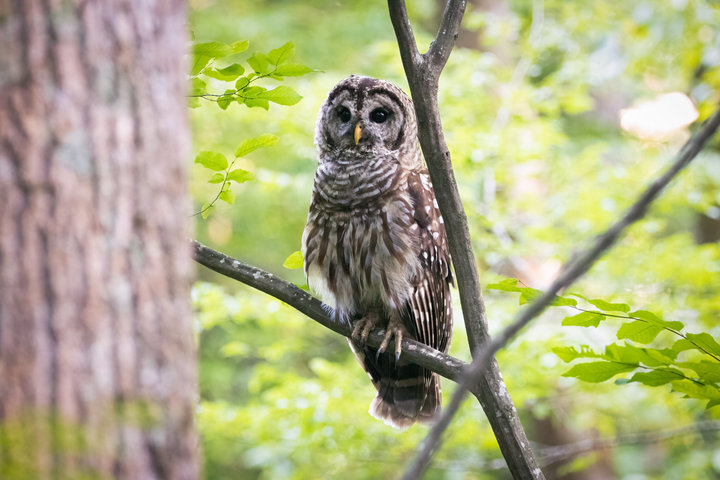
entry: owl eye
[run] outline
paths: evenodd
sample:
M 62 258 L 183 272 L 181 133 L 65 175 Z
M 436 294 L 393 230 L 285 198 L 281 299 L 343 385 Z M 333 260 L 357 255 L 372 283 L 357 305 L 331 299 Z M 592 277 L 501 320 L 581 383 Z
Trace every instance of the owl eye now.
M 339 107 L 337 111 L 338 116 L 340 120 L 344 123 L 346 123 L 350 121 L 351 117 L 351 112 L 345 107 Z
M 383 123 L 386 121 L 390 114 L 388 111 L 382 108 L 377 108 L 370 113 L 370 119 L 375 123 Z

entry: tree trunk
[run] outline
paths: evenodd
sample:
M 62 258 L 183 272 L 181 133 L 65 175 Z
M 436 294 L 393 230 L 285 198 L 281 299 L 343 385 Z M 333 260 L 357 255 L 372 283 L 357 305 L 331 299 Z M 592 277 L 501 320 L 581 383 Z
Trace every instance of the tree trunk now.
M 197 443 L 193 427 L 196 370 L 189 303 L 190 253 L 186 239 L 189 207 L 186 177 L 189 137 L 185 107 L 186 11 L 180 0 L 11 0 L 0 3 L 0 338 L 0 479 L 58 478 L 197 479 Z

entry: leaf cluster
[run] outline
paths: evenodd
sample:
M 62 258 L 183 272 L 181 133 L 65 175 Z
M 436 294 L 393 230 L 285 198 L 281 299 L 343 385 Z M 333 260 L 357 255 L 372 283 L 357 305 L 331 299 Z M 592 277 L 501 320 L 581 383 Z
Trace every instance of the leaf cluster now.
M 294 89 L 285 85 L 280 85 L 270 89 L 257 84 L 258 80 L 267 79 L 282 81 L 289 77 L 298 77 L 314 71 L 303 64 L 289 62 L 294 54 L 294 45 L 289 42 L 267 53 L 255 52 L 246 59 L 248 70 L 241 63 L 233 62 L 221 67 L 217 65 L 228 63 L 227 59 L 245 51 L 249 46 L 249 41 L 239 41 L 230 45 L 215 41 L 204 43 L 194 43 L 193 48 L 193 57 L 191 75 L 190 107 L 195 108 L 200 107 L 199 98 L 216 103 L 224 111 L 234 102 L 249 107 L 258 107 L 268 110 L 270 102 L 288 106 L 297 104 L 303 98 Z M 234 88 L 226 88 L 223 94 L 208 93 L 208 79 L 213 79 L 217 81 L 234 83 Z
M 562 326 L 598 327 L 600 323 L 609 319 L 621 319 L 626 321 L 617 328 L 616 338 L 625 342 L 606 345 L 602 353 L 595 351 L 587 345 L 556 347 L 552 350 L 563 362 L 568 363 L 578 360 L 591 360 L 574 364 L 563 376 L 576 378 L 582 381 L 593 383 L 603 382 L 621 374 L 634 373 L 631 377 L 617 379 L 615 383 L 619 385 L 635 382 L 654 387 L 669 384 L 675 392 L 683 393 L 685 397 L 707 401 L 706 408 L 720 405 L 720 343 L 708 333 L 690 333 L 684 331 L 685 325 L 679 321 L 665 321 L 654 313 L 646 310 L 632 310 L 628 304 L 611 302 L 601 299 L 590 299 L 578 293 L 571 293 L 566 296 L 557 296 L 552 305 L 580 312 L 565 317 L 562 321 Z M 522 285 L 515 279 L 510 278 L 487 286 L 488 289 L 520 293 L 519 304 L 526 304 L 543 293 L 539 290 Z M 654 342 L 661 332 L 668 332 L 677 338 L 669 348 L 640 347 Z
M 247 50 L 250 42 L 244 40 L 229 44 L 217 41 L 194 44 L 191 74 L 191 93 L 189 97 L 189 107 L 194 108 L 200 107 L 200 98 L 216 103 L 222 110 L 226 110 L 234 102 L 249 108 L 258 107 L 268 110 L 270 102 L 288 106 L 297 104 L 302 98 L 294 89 L 285 85 L 280 85 L 270 89 L 257 85 L 257 81 L 267 78 L 281 82 L 287 77 L 301 76 L 314 71 L 303 64 L 289 62 L 294 54 L 294 44 L 289 42 L 267 53 L 255 52 L 246 59 L 248 70 L 240 63 L 235 62 L 229 63 L 229 59 Z M 238 147 L 235 153 L 235 159 L 230 163 L 222 153 L 211 151 L 201 151 L 196 157 L 195 162 L 214 172 L 207 181 L 211 184 L 221 184 L 219 191 L 213 200 L 204 202 L 198 213 L 206 220 L 219 199 L 233 205 L 236 197 L 230 188 L 233 181 L 240 184 L 254 179 L 254 175 L 249 171 L 239 168 L 233 168 L 235 161 L 259 148 L 266 147 L 276 144 L 278 139 L 275 135 L 265 134 L 243 141 Z M 208 93 L 209 78 L 221 82 L 234 82 L 234 88 L 227 88 L 223 94 Z

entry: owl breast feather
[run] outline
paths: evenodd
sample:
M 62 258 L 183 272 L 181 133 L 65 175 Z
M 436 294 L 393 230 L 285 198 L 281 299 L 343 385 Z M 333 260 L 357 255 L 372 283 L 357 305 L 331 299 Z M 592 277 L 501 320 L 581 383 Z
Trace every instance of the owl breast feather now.
M 413 292 L 412 280 L 420 269 L 418 255 L 417 225 L 413 221 L 411 200 L 402 193 L 407 189 L 399 189 L 362 206 L 350 208 L 334 208 L 321 196 L 315 195 L 313 199 L 316 208 L 312 208 L 303 237 L 303 252 L 308 283 L 325 301 L 346 316 L 377 307 L 395 309 L 404 304 Z

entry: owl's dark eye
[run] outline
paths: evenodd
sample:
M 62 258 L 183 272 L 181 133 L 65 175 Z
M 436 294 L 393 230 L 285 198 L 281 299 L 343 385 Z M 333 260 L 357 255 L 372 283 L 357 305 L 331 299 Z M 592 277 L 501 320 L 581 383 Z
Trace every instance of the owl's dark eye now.
M 346 123 L 350 121 L 351 117 L 351 112 L 345 107 L 339 107 L 337 111 L 338 116 L 340 120 L 344 123 Z
M 370 119 L 375 123 L 384 123 L 391 113 L 382 108 L 377 108 L 370 113 Z

